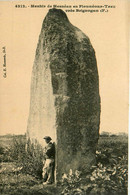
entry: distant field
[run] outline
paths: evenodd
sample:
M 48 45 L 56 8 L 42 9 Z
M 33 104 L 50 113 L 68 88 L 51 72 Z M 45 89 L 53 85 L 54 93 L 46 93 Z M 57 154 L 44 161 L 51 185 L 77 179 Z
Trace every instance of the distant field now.
M 14 138 L 17 139 L 21 139 L 21 138 L 25 139 L 26 138 L 25 135 L 2 135 L 4 136 L 0 136 L 0 147 L 7 147 L 11 146 L 12 143 Z
M 0 137 L 0 146 L 3 147 L 8 147 L 12 142 L 12 135 L 11 137 L 1 136 Z
M 110 136 L 106 137 L 104 136 L 100 136 L 98 143 L 99 145 L 103 143 L 109 143 L 107 142 L 114 143 L 118 143 L 116 142 L 121 143 L 128 144 L 128 136 L 116 135 L 114 136 Z
M 98 145 L 102 145 L 104 142 L 104 144 L 109 143 L 113 144 L 116 143 L 121 143 L 128 144 L 128 137 L 126 134 L 125 136 L 121 135 L 103 136 L 101 134 L 100 138 L 99 136 Z M 3 135 L 5 136 L 0 136 L 0 147 L 9 147 L 12 143 L 13 142 L 13 138 L 18 139 L 26 139 L 26 136 L 24 135 Z

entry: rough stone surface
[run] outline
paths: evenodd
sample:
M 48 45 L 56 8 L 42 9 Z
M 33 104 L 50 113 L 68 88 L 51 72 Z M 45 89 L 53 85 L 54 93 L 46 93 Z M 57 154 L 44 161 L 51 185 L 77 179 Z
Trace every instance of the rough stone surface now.
M 56 143 L 56 170 L 57 180 L 61 177 L 62 173 L 68 173 L 70 169 L 74 170 L 82 170 L 87 171 L 95 161 L 95 151 L 99 135 L 100 113 L 99 81 L 95 53 L 88 37 L 80 30 L 70 23 L 65 13 L 61 10 L 55 9 L 50 9 L 44 20 L 38 42 L 35 59 L 33 67 L 31 89 L 31 93 L 30 110 L 27 130 L 27 134 L 33 142 L 36 138 L 43 145 L 43 136 L 48 135 L 52 137 Z

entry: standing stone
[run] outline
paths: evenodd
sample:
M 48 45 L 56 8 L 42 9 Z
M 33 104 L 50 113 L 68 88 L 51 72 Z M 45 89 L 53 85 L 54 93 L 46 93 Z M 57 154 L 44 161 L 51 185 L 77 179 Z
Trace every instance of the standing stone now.
M 34 142 L 36 140 L 43 145 L 43 137 L 47 135 L 51 136 L 56 143 L 56 173 L 57 179 L 61 178 L 63 173 L 68 173 L 70 169 L 74 170 L 79 170 L 88 171 L 91 165 L 95 163 L 95 153 L 99 135 L 100 113 L 99 81 L 98 76 L 97 65 L 95 56 L 95 52 L 88 37 L 79 29 L 71 24 L 63 11 L 58 9 L 50 9 L 44 20 L 38 42 L 35 59 L 33 67 L 31 87 L 31 91 L 30 110 L 28 122 L 27 133 L 28 137 Z

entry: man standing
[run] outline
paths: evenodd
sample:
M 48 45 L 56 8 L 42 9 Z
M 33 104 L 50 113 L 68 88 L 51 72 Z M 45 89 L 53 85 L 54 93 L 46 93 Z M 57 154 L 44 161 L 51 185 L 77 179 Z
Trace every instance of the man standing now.
M 44 149 L 44 155 L 45 159 L 44 163 L 42 176 L 43 178 L 43 184 L 52 184 L 54 181 L 54 174 L 55 158 L 55 147 L 54 143 L 51 142 L 52 139 L 50 138 L 52 137 L 46 136 L 42 139 L 44 139 L 47 145 L 46 146 Z

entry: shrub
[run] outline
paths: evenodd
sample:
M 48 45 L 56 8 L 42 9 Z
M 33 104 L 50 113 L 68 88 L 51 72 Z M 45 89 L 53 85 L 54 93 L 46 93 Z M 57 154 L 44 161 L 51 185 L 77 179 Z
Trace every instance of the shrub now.
M 1 164 L 3 162 L 12 162 L 13 161 L 11 156 L 10 153 L 10 148 L 9 147 L 5 147 L 4 149 L 4 147 L 0 147 L 0 160 Z
M 91 189 L 92 187 L 91 192 L 95 193 L 100 194 L 104 192 L 106 194 L 112 194 L 116 193 L 121 194 L 127 194 L 127 188 L 128 172 L 126 167 L 122 164 L 123 158 L 122 158 L 119 163 L 113 166 L 104 166 L 100 163 L 98 164 L 96 168 L 92 173 L 90 177 Z
M 70 170 L 69 174 L 65 174 L 62 176 L 61 185 L 63 188 L 62 192 L 60 193 L 63 195 L 72 195 L 77 194 L 75 195 L 80 195 L 85 191 L 79 188 L 81 180 L 80 174 L 82 174 L 78 171 L 74 171 L 76 172 L 74 174 L 70 168 Z
M 8 154 L 10 157 L 11 161 L 18 161 L 20 162 L 25 156 L 25 149 L 26 141 L 25 137 L 21 136 L 17 137 L 19 136 L 13 136 L 12 143 L 8 150 Z
M 4 149 L 1 145 L 0 148 L 0 162 L 4 161 L 3 160 L 4 154 Z
M 104 166 L 100 163 L 95 167 L 91 174 L 87 175 L 86 178 L 82 178 L 81 174 L 76 174 L 80 172 L 76 171 L 75 173 L 72 173 L 72 171 L 67 175 L 68 174 L 64 174 L 61 182 L 62 184 L 63 189 L 61 194 L 64 195 L 101 195 L 118 194 L 125 195 L 127 194 L 128 180 L 128 173 L 127 168 L 122 164 L 124 164 L 124 159 L 121 159 L 121 162 L 118 164 L 112 167 L 108 166 Z
M 36 177 L 41 178 L 42 174 L 43 160 L 43 150 L 42 148 L 37 142 L 33 143 L 28 139 L 28 141 L 26 141 L 25 137 L 18 137 L 14 136 L 13 139 L 11 146 L 8 150 L 6 154 L 7 157 L 7 154 L 10 159 L 10 161 L 16 162 L 18 166 L 22 167 L 22 172 L 29 174 Z
M 25 157 L 22 159 L 23 169 L 24 172 L 30 174 L 39 178 L 43 177 L 42 176 L 42 170 L 44 158 L 43 154 L 43 150 L 41 146 L 37 143 L 34 144 L 29 141 L 31 140 L 28 140 L 26 146 Z
M 128 164 L 127 153 L 124 156 L 124 152 L 119 152 L 117 151 L 121 149 L 120 148 L 118 144 L 116 149 L 111 147 L 101 148 L 100 149 L 100 150 L 96 152 L 97 164 L 96 166 L 91 167 L 90 175 L 89 173 L 86 177 L 87 178 L 82 178 L 82 173 L 77 176 L 75 172 L 73 174 L 71 170 L 69 174 L 64 174 L 61 182 L 62 182 L 63 189 L 62 194 L 65 195 L 74 195 L 72 194 L 81 195 L 95 195 L 106 195 L 113 194 L 118 195 L 116 194 L 125 195 L 127 194 L 128 182 Z M 123 148 L 126 150 L 127 151 L 127 148 Z

